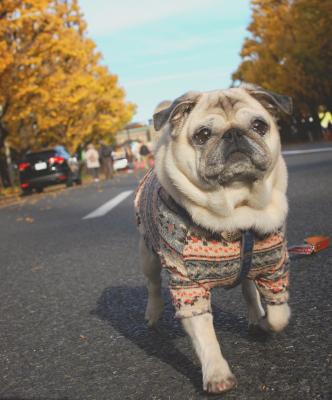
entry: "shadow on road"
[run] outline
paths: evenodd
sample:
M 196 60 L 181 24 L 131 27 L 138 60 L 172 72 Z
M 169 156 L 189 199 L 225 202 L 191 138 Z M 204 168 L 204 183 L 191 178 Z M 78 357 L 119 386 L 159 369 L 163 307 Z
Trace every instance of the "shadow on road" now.
M 15 397 L 0 397 L 0 400 L 49 400 L 49 398 L 38 398 L 40 397 L 28 398 L 17 397 L 13 396 Z M 60 398 L 55 400 L 71 400 L 67 397 L 63 398 Z
M 180 323 L 174 319 L 174 312 L 172 304 L 166 300 L 165 309 L 157 330 L 149 329 L 144 319 L 144 311 L 147 300 L 147 293 L 145 287 L 133 287 L 120 286 L 116 287 L 109 287 L 104 290 L 97 302 L 96 308 L 91 313 L 101 319 L 107 321 L 120 333 L 144 351 L 149 356 L 155 357 L 171 366 L 175 370 L 190 380 L 198 393 L 202 394 L 201 373 L 198 361 L 195 365 L 183 352 L 176 348 L 176 340 L 185 336 Z M 245 338 L 249 341 L 252 339 L 248 335 L 246 320 L 234 314 L 225 312 L 214 306 L 215 323 L 217 334 L 222 330 L 236 339 L 240 337 Z M 164 299 L 168 299 L 166 289 L 163 294 Z M 195 358 L 193 352 L 189 357 Z M 188 345 L 186 348 L 190 347 L 188 338 Z M 256 336 L 255 341 L 259 340 Z M 264 342 L 266 338 L 262 338 Z
M 101 319 L 107 321 L 120 333 L 139 347 L 145 351 L 148 356 L 152 356 L 157 358 L 171 366 L 176 371 L 190 379 L 194 385 L 196 390 L 201 394 L 201 374 L 199 366 L 194 364 L 189 358 L 177 349 L 174 340 L 184 336 L 181 326 L 174 318 L 172 306 L 169 302 L 166 302 L 164 313 L 157 330 L 149 329 L 144 319 L 144 310 L 147 299 L 146 287 L 129 287 L 122 286 L 118 287 L 110 287 L 105 289 L 98 300 L 96 309 L 91 312 Z

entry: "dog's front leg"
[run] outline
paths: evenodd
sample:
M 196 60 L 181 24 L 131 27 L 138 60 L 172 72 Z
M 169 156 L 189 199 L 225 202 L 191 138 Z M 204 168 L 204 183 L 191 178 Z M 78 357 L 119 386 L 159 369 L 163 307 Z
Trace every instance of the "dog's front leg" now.
M 222 355 L 213 326 L 213 319 L 212 314 L 208 313 L 200 315 L 181 319 L 185 330 L 191 338 L 194 347 L 202 366 L 203 384 L 204 390 L 210 393 L 221 393 L 229 390 L 236 386 L 236 378 L 232 373 L 227 362 Z
M 289 321 L 291 313 L 288 304 L 286 303 L 279 305 L 267 305 L 267 312 L 265 313 L 261 303 L 260 296 L 255 284 L 252 280 L 247 279 L 242 282 L 242 291 L 248 307 L 249 328 L 255 329 L 258 326 L 266 332 L 280 332 L 286 327 Z

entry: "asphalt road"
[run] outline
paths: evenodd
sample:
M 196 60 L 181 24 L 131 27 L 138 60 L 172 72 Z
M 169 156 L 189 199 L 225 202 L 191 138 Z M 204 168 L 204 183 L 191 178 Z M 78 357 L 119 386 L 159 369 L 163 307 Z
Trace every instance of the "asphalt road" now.
M 188 339 L 173 316 L 173 310 L 165 288 L 166 309 L 157 332 L 148 329 L 144 321 L 144 311 L 147 295 L 139 266 L 137 247 L 138 235 L 135 225 L 131 194 L 103 217 L 86 219 L 82 218 L 121 193 L 135 188 L 138 179 L 132 174 L 99 184 L 31 197 L 20 204 L 0 209 L 0 400 L 65 400 L 106 400 L 141 399 L 184 400 L 209 398 L 202 392 L 200 369 Z M 245 310 L 239 287 L 230 291 L 214 290 L 213 299 L 216 331 L 224 352 L 238 380 L 239 388 L 221 397 L 225 399 L 275 399 L 332 399 L 331 360 L 331 296 L 332 248 L 312 256 L 294 260 L 291 267 L 291 304 L 293 315 L 290 325 L 283 333 L 266 338 L 254 338 L 248 335 Z M 288 237 L 291 244 L 301 243 L 304 237 L 316 234 L 332 235 L 332 151 L 323 153 L 287 156 L 290 178 L 289 189 L 290 211 L 288 227 Z

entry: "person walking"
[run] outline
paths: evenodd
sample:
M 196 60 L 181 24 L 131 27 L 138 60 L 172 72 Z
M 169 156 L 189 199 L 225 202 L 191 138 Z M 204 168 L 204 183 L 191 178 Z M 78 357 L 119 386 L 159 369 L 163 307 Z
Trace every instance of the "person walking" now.
M 103 142 L 101 140 L 100 145 L 101 145 L 99 151 L 100 160 L 101 164 L 102 170 L 105 176 L 105 179 L 112 179 L 113 177 L 113 159 L 112 150 L 111 146 L 108 146 Z
M 128 163 L 128 167 L 131 172 L 134 168 L 134 155 L 133 153 L 130 145 L 127 145 L 125 149 L 125 153 Z
M 89 171 L 93 178 L 95 182 L 99 182 L 99 167 L 100 169 L 99 155 L 93 144 L 90 144 L 87 146 L 87 150 L 85 154 L 85 158 L 88 171 Z
M 143 143 L 140 147 L 139 152 L 140 155 L 144 165 L 145 170 L 150 168 L 150 163 L 149 165 L 150 159 L 150 155 L 151 153 L 147 145 Z

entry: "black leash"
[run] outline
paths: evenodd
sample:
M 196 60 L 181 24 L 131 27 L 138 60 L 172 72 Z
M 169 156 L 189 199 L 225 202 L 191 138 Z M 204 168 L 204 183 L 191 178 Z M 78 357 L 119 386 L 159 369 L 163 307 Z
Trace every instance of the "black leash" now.
M 254 233 L 250 230 L 246 230 L 241 233 L 241 242 L 240 265 L 240 269 L 237 277 L 234 283 L 229 288 L 237 286 L 242 280 L 246 278 L 250 270 L 252 263 L 252 259 L 254 243 Z

